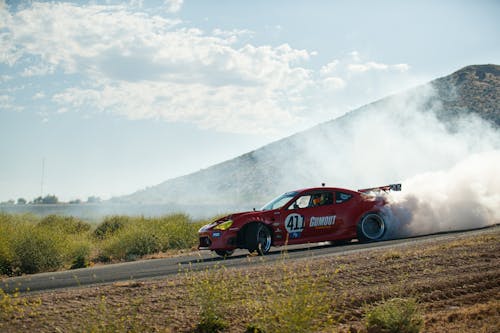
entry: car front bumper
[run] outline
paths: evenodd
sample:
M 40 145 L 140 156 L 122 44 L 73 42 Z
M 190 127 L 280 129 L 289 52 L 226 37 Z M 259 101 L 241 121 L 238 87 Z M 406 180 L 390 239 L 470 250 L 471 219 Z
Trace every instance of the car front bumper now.
M 198 250 L 232 250 L 237 248 L 237 232 L 230 230 L 223 231 L 219 230 L 207 230 L 199 233 L 199 241 Z

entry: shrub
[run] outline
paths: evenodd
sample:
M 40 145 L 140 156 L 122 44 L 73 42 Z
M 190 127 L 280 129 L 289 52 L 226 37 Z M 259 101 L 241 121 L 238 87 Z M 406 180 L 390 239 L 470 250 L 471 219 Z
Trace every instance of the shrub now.
M 7 275 L 11 274 L 12 256 L 11 250 L 9 246 L 10 243 L 3 234 L 3 231 L 0 227 L 0 275 Z
M 81 240 L 79 241 L 75 241 L 71 242 L 69 252 L 69 256 L 68 260 L 71 264 L 70 268 L 73 269 L 88 267 L 89 265 L 91 250 L 92 246 L 89 240 Z
M 226 283 L 231 283 L 224 277 L 225 269 L 216 267 L 215 269 L 202 272 L 195 277 L 192 275 L 187 275 L 190 280 L 189 290 L 192 299 L 199 307 L 199 312 L 200 320 L 196 327 L 195 332 L 204 333 L 211 333 L 220 332 L 229 326 L 224 319 L 225 311 L 231 298 L 231 287 Z
M 78 234 L 88 232 L 91 228 L 90 224 L 71 216 L 48 215 L 41 220 L 38 224 L 39 227 L 52 229 L 65 234 Z
M 128 227 L 115 235 L 103 246 L 103 253 L 100 255 L 117 259 L 126 259 L 131 260 L 138 256 L 155 253 L 160 251 L 162 246 L 159 238 L 151 230 L 140 225 L 134 225 Z
M 407 299 L 395 298 L 384 302 L 368 310 L 365 316 L 365 322 L 368 333 L 419 333 L 423 325 L 423 319 L 417 303 L 415 299 Z
M 61 268 L 64 262 L 63 245 L 63 240 L 60 234 L 34 227 L 31 225 L 25 225 L 18 230 L 13 240 L 12 247 L 14 259 L 13 262 L 13 271 L 17 271 L 20 273 L 26 273 L 30 274 L 39 272 L 55 270 Z
M 153 229 L 155 234 L 162 240 L 162 250 L 177 249 L 185 249 L 193 247 L 198 241 L 198 236 L 197 232 L 201 225 L 198 223 L 193 223 L 188 216 L 181 214 L 173 214 L 175 215 L 166 216 L 158 219 L 146 220 L 145 222 L 149 227 Z
M 124 226 L 130 222 L 130 217 L 124 216 L 110 216 L 105 218 L 103 222 L 99 225 L 97 227 L 94 231 L 94 236 L 98 239 L 102 240 L 107 238 L 113 235 L 117 232 L 121 230 Z
M 331 305 L 328 296 L 323 290 L 321 283 L 322 279 L 314 276 L 307 266 L 305 271 L 299 272 L 295 271 L 291 268 L 287 267 L 285 261 L 281 267 L 275 274 L 282 277 L 276 282 L 270 283 L 266 281 L 262 287 L 264 291 L 263 299 L 257 300 L 256 308 L 256 312 L 252 323 L 247 328 L 247 332 L 305 332 L 318 331 L 320 327 L 330 325 L 333 321 L 329 312 Z

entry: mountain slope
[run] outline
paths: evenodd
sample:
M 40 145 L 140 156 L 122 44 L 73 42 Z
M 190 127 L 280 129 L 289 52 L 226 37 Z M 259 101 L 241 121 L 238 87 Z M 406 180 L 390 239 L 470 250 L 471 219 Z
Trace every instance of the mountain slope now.
M 238 157 L 192 174 L 166 181 L 156 186 L 126 196 L 111 199 L 115 202 L 134 203 L 205 204 L 210 205 L 260 205 L 279 193 L 296 188 L 314 186 L 326 181 L 329 185 L 351 187 L 364 187 L 397 181 L 422 172 L 447 168 L 465 155 L 476 152 L 500 148 L 500 137 L 497 130 L 500 125 L 500 65 L 475 65 L 466 67 L 452 74 L 400 94 L 388 97 L 350 112 L 342 117 L 326 122 Z

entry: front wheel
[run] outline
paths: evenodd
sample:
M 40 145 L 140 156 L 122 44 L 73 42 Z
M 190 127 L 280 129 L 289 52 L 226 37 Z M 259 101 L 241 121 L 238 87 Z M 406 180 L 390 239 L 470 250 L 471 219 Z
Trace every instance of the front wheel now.
M 251 223 L 246 229 L 245 234 L 245 239 L 246 245 L 250 253 L 257 251 L 258 255 L 263 255 L 269 252 L 271 245 L 272 241 L 271 232 L 267 226 L 261 223 Z
M 365 242 L 376 241 L 381 240 L 385 233 L 386 229 L 386 225 L 383 217 L 376 213 L 369 213 L 364 216 L 358 224 L 357 229 L 358 238 L 360 242 Z

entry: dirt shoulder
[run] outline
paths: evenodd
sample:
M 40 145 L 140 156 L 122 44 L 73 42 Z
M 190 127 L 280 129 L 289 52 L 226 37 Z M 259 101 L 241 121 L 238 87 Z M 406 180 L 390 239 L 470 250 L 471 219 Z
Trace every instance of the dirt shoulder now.
M 131 281 L 102 286 L 75 289 L 24 296 L 0 297 L 0 332 L 36 331 L 41 332 L 101 332 L 122 331 L 153 332 L 192 332 L 200 321 L 200 309 L 212 306 L 223 310 L 218 312 L 228 324 L 227 332 L 242 332 L 258 318 L 267 318 L 261 309 L 268 309 L 261 301 L 272 302 L 275 308 L 291 306 L 297 301 L 290 296 L 303 295 L 304 307 L 320 305 L 325 317 L 313 320 L 319 331 L 364 332 L 363 316 L 369 306 L 391 298 L 413 298 L 418 301 L 424 320 L 424 332 L 500 332 L 500 229 L 495 228 L 480 235 L 459 237 L 455 239 L 435 240 L 420 244 L 413 244 L 389 250 L 382 249 L 340 256 L 316 258 L 312 256 L 304 260 L 289 260 L 285 254 L 279 263 L 268 263 L 255 267 L 226 269 L 222 267 L 206 272 L 181 272 L 176 276 L 154 281 Z M 291 312 L 282 312 L 283 319 L 277 315 L 271 320 L 286 321 Z M 316 293 L 321 300 L 322 305 L 308 297 Z

